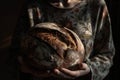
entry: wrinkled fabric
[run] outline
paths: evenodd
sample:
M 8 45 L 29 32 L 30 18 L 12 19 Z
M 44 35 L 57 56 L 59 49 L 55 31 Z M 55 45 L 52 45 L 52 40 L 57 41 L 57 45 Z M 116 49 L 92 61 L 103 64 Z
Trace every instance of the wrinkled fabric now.
M 60 9 L 48 4 L 44 4 L 39 1 L 36 0 L 36 1 L 27 5 L 27 7 L 25 7 L 23 13 L 20 17 L 17 27 L 19 27 L 20 28 L 16 28 L 16 33 L 17 37 L 21 36 L 24 33 L 31 27 L 34 27 L 36 24 L 44 22 L 51 22 L 56 23 L 62 26 L 62 27 L 66 27 L 69 28 L 78 34 L 84 45 L 85 49 L 85 55 L 84 62 L 87 63 L 91 70 L 91 79 L 87 79 L 90 80 L 103 80 L 105 77 L 109 72 L 109 70 L 113 63 L 113 58 L 115 51 L 112 38 L 111 26 L 110 19 L 106 4 L 105 3 L 103 0 L 83 0 L 78 4 L 71 9 Z M 19 43 L 19 38 L 15 39 L 12 39 L 16 42 L 18 41 Z M 38 79 L 33 79 L 36 80 L 40 80 Z M 19 44 L 18 45 L 15 44 L 17 47 Z

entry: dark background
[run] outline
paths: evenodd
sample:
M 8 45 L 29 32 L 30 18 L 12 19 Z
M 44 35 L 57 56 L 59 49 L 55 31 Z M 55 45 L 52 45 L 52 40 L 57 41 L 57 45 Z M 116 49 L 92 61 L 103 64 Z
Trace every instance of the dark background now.
M 13 31 L 16 25 L 18 17 L 19 17 L 20 13 L 20 12 L 25 1 L 26 0 L 0 0 L 0 80 L 16 80 L 13 78 L 17 76 L 14 75 L 14 77 L 11 73 L 12 70 L 8 70 L 10 69 L 8 68 L 13 69 L 7 66 L 6 67 L 6 63 L 8 59 L 9 54 L 7 53 L 9 53 L 8 48 L 11 42 L 11 36 L 13 33 Z M 110 15 L 112 24 L 113 38 L 116 50 L 116 54 L 114 58 L 114 64 L 110 70 L 110 71 L 109 75 L 104 79 L 107 80 L 120 80 L 119 74 L 120 70 L 120 46 L 119 42 L 120 32 L 119 25 L 120 27 L 120 21 L 119 23 L 120 18 L 119 13 L 120 15 L 120 0 L 106 0 L 106 1 Z

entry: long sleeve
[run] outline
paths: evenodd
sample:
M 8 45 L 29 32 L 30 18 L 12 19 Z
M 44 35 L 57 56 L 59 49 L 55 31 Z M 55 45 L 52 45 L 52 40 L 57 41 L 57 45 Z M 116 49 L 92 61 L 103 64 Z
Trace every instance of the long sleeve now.
M 96 20 L 92 20 L 97 23 L 94 23 L 94 28 L 95 32 L 94 30 L 95 35 L 94 40 L 93 49 L 90 56 L 86 61 L 86 62 L 89 66 L 91 69 L 92 76 L 92 80 L 103 80 L 109 72 L 109 70 L 113 63 L 113 57 L 115 53 L 114 45 L 113 44 L 112 35 L 111 26 L 110 19 L 106 6 L 104 2 L 103 2 L 98 5 L 102 6 L 103 7 L 98 7 L 98 10 L 96 10 L 98 12 L 92 12 L 95 13 L 90 15 L 92 15 L 92 17 L 96 15 L 93 15 L 96 14 L 97 13 L 96 18 L 97 16 Z M 90 9 L 94 11 L 95 11 L 95 6 Z M 97 2 L 96 4 L 98 4 Z

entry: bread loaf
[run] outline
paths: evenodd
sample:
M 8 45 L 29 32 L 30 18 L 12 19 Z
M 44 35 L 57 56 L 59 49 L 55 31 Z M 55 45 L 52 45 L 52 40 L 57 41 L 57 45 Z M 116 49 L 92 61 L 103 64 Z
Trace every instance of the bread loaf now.
M 32 69 L 37 70 L 43 71 L 48 70 L 53 70 L 55 68 L 59 68 L 63 67 L 71 69 L 75 69 L 74 66 L 82 62 L 84 58 L 84 47 L 80 39 L 77 35 L 76 33 L 71 30 L 67 28 L 63 27 L 62 28 L 57 25 L 58 24 L 52 23 L 41 23 L 39 24 L 38 24 L 34 27 L 29 29 L 28 32 L 22 37 L 21 41 L 21 45 L 20 47 L 21 51 L 21 55 L 20 56 L 22 57 L 23 61 L 26 65 Z

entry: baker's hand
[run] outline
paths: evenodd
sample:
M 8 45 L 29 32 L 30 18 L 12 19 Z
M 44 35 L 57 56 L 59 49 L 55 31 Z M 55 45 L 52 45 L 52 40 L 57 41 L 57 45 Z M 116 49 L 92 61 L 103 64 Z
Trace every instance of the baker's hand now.
M 74 79 L 81 76 L 88 75 L 86 74 L 90 73 L 90 69 L 86 63 L 82 63 L 82 66 L 79 66 L 79 69 L 74 71 L 70 70 L 65 68 L 57 69 L 54 70 L 56 75 L 59 77 L 71 79 Z

